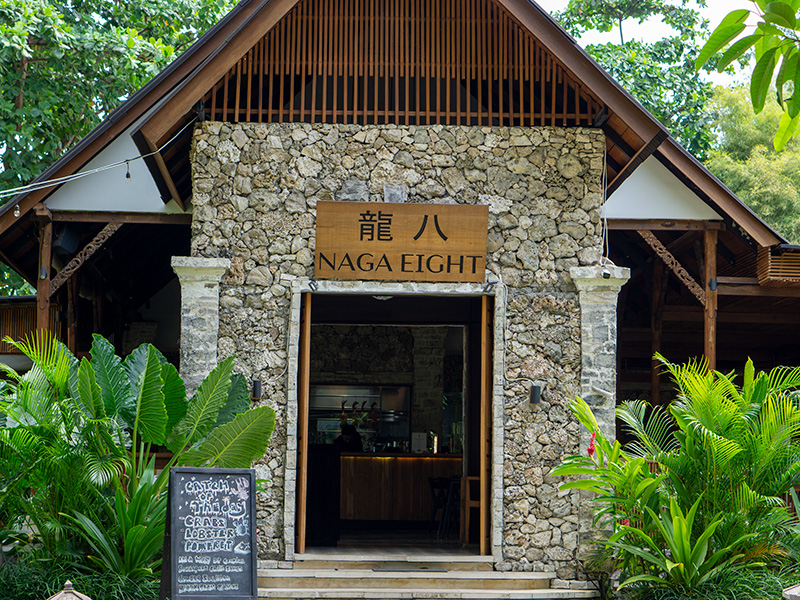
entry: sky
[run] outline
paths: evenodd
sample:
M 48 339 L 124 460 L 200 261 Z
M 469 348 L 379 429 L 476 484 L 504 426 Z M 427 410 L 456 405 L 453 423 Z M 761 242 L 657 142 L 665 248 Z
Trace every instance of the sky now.
M 646 40 L 658 39 L 673 33 L 670 27 L 663 24 L 660 18 L 654 18 L 640 24 L 635 20 L 629 20 L 623 23 L 623 31 L 625 39 Z M 741 9 L 754 10 L 755 4 L 747 0 L 706 0 L 707 7 L 699 9 L 702 17 L 708 20 L 712 31 L 730 11 Z M 581 46 L 596 43 L 619 42 L 619 32 L 615 30 L 608 33 L 588 32 L 579 39 Z M 707 76 L 712 83 L 727 86 L 749 80 L 745 72 L 736 76 L 714 73 Z M 567 6 L 568 0 L 535 0 L 540 6 L 551 13 L 563 10 Z
M 746 0 L 707 0 L 707 7 L 700 9 L 701 15 L 710 21 L 711 29 L 715 28 L 724 17 L 733 10 L 742 8 L 750 10 L 754 8 L 754 4 Z M 637 39 L 652 39 L 656 37 L 662 37 L 670 32 L 670 28 L 662 24 L 659 19 L 652 19 L 640 25 L 634 20 L 623 23 L 623 30 L 626 38 Z M 618 33 L 614 31 L 607 34 L 592 32 L 580 39 L 583 44 L 611 42 L 618 42 L 619 38 Z M 567 0 L 536 0 L 540 6 L 551 13 L 562 10 L 567 6 Z

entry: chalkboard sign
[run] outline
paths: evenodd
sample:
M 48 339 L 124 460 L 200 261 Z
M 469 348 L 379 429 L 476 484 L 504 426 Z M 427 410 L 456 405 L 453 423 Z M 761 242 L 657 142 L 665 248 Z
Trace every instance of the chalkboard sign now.
M 255 472 L 251 469 L 205 469 L 173 466 L 170 470 L 168 530 L 169 557 L 164 556 L 165 568 L 168 564 L 172 600 L 236 600 L 257 599 L 257 564 L 255 530 Z

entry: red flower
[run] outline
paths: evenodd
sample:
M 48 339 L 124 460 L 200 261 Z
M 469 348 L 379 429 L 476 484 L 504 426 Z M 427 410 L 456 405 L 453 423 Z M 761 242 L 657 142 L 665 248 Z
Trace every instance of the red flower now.
M 587 449 L 587 451 L 590 457 L 594 456 L 595 450 L 595 445 L 596 433 L 592 433 L 590 443 Z
M 629 526 L 630 525 L 630 521 L 626 518 L 621 520 L 621 525 L 625 526 Z

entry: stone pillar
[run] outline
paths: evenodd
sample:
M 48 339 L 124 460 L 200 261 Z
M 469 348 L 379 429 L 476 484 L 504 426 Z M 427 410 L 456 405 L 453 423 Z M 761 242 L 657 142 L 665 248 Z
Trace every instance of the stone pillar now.
M 591 407 L 601 429 L 609 440 L 615 440 L 615 405 L 617 373 L 617 297 L 620 289 L 630 277 L 630 269 L 613 266 L 592 266 L 570 268 L 570 275 L 578 290 L 581 310 L 581 396 Z M 608 277 L 603 277 L 604 271 Z
M 620 289 L 630 277 L 630 269 L 614 266 L 571 267 L 570 275 L 578 290 L 581 313 L 581 396 L 590 406 L 605 437 L 612 443 L 615 439 L 615 416 L 617 373 L 617 298 Z M 600 535 L 592 526 L 593 509 L 590 492 L 582 492 L 579 510 L 579 559 L 584 559 L 592 547 L 591 541 Z M 586 452 L 589 441 L 589 434 L 582 429 L 580 453 Z
M 181 329 L 180 352 L 180 374 L 186 385 L 188 395 L 192 395 L 203 379 L 217 365 L 217 349 L 219 325 L 219 284 L 222 276 L 230 265 L 230 259 L 174 256 L 171 264 L 179 279 L 181 287 Z

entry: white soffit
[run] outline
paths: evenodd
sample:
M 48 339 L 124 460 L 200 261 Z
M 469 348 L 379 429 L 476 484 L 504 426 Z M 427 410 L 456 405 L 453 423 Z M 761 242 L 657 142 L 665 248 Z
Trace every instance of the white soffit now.
M 129 162 L 131 177 L 130 181 L 126 180 L 126 165 L 122 165 L 69 182 L 62 186 L 47 199 L 46 205 L 50 210 L 71 211 L 108 211 L 158 213 L 182 213 L 173 200 L 165 205 L 143 158 Z M 84 172 L 138 156 L 141 154 L 130 136 L 130 130 L 121 134 L 78 172 Z
M 722 217 L 704 202 L 673 174 L 654 156 L 650 156 L 633 172 L 607 200 L 605 204 L 605 217 L 611 219 L 658 219 L 681 220 L 720 220 Z

